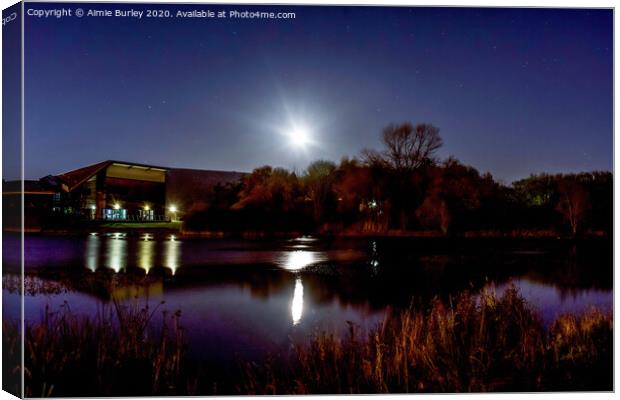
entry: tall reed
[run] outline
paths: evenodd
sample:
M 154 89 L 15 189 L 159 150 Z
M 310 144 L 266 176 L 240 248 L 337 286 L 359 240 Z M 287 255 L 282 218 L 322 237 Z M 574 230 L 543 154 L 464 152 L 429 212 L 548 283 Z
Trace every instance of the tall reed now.
M 140 306 L 137 301 L 117 302 L 92 317 L 76 314 L 66 304 L 57 311 L 45 309 L 39 322 L 27 324 L 25 340 L 25 384 L 27 397 L 58 396 L 199 395 L 215 393 L 259 394 L 461 392 L 573 390 L 613 390 L 613 323 L 611 315 L 594 310 L 579 316 L 563 314 L 546 330 L 541 320 L 513 287 L 500 296 L 487 292 L 477 295 L 463 293 L 447 301 L 433 300 L 427 308 L 392 311 L 380 326 L 366 333 L 350 322 L 348 332 L 345 336 L 327 332 L 314 336 L 307 344 L 295 346 L 290 353 L 269 356 L 263 363 L 241 363 L 239 375 L 214 374 L 208 359 L 200 365 L 190 363 L 185 355 L 184 332 L 179 323 L 180 312 L 170 314 L 157 307 Z M 5 339 L 18 337 L 18 325 L 4 322 L 4 354 L 20 355 L 18 341 Z
M 156 328 L 152 322 L 158 307 L 139 306 L 137 300 L 127 303 L 114 302 L 114 307 L 103 310 L 94 317 L 88 317 L 72 312 L 66 303 L 57 311 L 51 311 L 46 307 L 40 322 L 26 325 L 25 348 L 25 378 L 26 396 L 82 396 L 95 395 L 100 396 L 123 395 L 172 394 L 177 392 L 183 353 L 183 331 L 179 325 L 180 313 L 169 314 L 163 310 L 161 326 Z
M 562 390 L 612 390 L 612 329 L 611 316 L 593 310 L 580 317 L 562 315 L 547 333 L 540 319 L 514 288 L 510 288 L 501 298 L 488 291 L 477 297 L 464 292 L 447 304 L 436 299 L 426 311 L 407 310 L 390 314 L 382 325 L 363 335 L 351 323 L 348 335 L 343 339 L 333 334 L 323 333 L 314 338 L 309 345 L 299 346 L 285 359 L 273 359 L 265 365 L 247 364 L 244 378 L 239 386 L 240 393 L 263 394 L 446 392 L 527 391 Z

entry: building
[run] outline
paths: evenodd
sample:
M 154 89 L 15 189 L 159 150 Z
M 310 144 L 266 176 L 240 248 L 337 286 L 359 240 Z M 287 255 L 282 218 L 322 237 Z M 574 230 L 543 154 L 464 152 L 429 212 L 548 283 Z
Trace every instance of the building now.
M 71 213 L 80 215 L 88 219 L 94 219 L 128 221 L 153 221 L 166 219 L 166 176 L 167 168 L 164 167 L 116 161 L 106 161 L 88 166 L 64 173 L 54 177 L 59 180 L 59 190 L 56 196 L 60 197 L 61 203 Z
M 55 216 L 70 216 L 74 218 L 90 220 L 128 221 L 168 221 L 182 218 L 183 214 L 195 203 L 206 197 L 216 185 L 237 184 L 244 174 L 238 172 L 180 169 L 113 160 L 109 160 L 56 175 L 49 175 L 37 181 L 25 181 L 25 204 L 34 203 L 33 212 Z M 20 194 L 20 181 L 3 183 L 3 197 L 5 201 Z
M 3 226 L 8 230 L 21 231 L 22 205 L 22 192 L 23 194 L 23 207 L 25 219 L 24 228 L 26 231 L 35 230 L 45 223 L 47 216 L 51 214 L 52 201 L 56 190 L 54 186 L 50 186 L 46 180 L 24 180 L 22 189 L 22 181 L 3 181 Z

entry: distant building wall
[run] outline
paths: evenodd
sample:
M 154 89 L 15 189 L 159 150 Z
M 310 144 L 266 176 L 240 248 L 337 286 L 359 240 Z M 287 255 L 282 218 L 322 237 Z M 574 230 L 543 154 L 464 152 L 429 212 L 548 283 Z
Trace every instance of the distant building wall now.
M 185 214 L 195 208 L 207 203 L 210 194 L 215 186 L 229 184 L 234 185 L 239 183 L 245 174 L 240 172 L 216 171 L 174 168 L 167 171 L 166 176 L 166 201 L 168 212 L 172 205 L 177 209 L 178 217 L 181 218 Z

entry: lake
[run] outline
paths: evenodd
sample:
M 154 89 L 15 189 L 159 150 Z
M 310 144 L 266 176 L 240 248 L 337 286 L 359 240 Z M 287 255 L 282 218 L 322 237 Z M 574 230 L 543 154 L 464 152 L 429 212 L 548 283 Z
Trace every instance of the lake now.
M 185 239 L 170 235 L 118 233 L 97 233 L 81 236 L 27 236 L 25 317 L 32 322 L 40 319 L 47 305 L 55 311 L 68 305 L 74 313 L 94 316 L 111 306 L 112 298 L 158 308 L 154 319 L 162 318 L 160 311 L 181 311 L 181 322 L 186 331 L 189 357 L 218 365 L 232 365 L 237 359 L 259 360 L 268 354 L 283 351 L 322 331 L 346 333 L 350 322 L 367 331 L 379 324 L 391 310 L 413 306 L 424 308 L 434 296 L 446 299 L 462 291 L 494 290 L 499 293 L 514 284 L 527 301 L 536 308 L 547 327 L 561 313 L 580 313 L 593 306 L 609 312 L 613 305 L 613 253 L 611 240 L 604 239 L 577 241 L 542 239 L 441 239 L 407 238 L 319 239 L 310 237 L 276 240 Z M 19 237 L 4 235 L 4 318 L 19 318 L 19 296 L 12 291 L 7 277 L 19 270 L 18 258 L 9 253 L 19 245 Z M 94 282 L 114 282 L 113 286 L 84 284 Z

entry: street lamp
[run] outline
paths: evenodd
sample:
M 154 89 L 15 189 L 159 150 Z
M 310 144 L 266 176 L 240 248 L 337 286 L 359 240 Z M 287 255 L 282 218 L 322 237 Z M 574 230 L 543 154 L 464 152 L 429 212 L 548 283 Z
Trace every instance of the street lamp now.
M 171 205 L 169 208 L 169 210 L 172 215 L 172 221 L 175 221 L 176 219 L 177 208 L 176 205 Z

